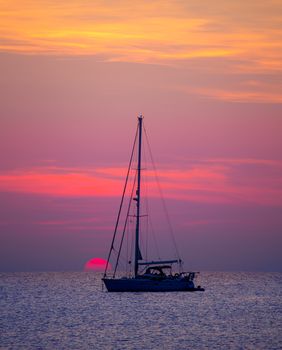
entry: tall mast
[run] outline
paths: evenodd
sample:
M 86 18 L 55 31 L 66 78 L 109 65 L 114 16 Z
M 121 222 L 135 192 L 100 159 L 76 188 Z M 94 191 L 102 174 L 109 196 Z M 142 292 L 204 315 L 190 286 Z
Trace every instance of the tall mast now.
M 139 139 L 138 146 L 138 159 L 137 176 L 137 180 L 136 201 L 136 224 L 135 245 L 135 250 L 134 269 L 134 273 L 135 277 L 137 276 L 138 272 L 138 261 L 140 258 L 139 240 L 140 222 L 140 202 L 141 194 L 140 190 L 141 176 L 141 156 L 142 134 L 142 125 L 143 117 L 141 114 L 138 118 Z

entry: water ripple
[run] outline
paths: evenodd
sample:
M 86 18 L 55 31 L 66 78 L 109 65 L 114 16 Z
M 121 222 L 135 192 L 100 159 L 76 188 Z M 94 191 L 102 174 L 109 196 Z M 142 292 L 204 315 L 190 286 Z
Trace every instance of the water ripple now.
M 108 293 L 102 290 L 100 275 L 92 273 L 68 273 L 24 273 L 0 274 L 0 309 L 1 313 L 0 334 L 0 349 L 151 349 L 276 349 L 282 349 L 282 287 L 282 273 L 202 273 L 201 282 L 207 289 L 204 293 L 175 292 L 171 293 Z

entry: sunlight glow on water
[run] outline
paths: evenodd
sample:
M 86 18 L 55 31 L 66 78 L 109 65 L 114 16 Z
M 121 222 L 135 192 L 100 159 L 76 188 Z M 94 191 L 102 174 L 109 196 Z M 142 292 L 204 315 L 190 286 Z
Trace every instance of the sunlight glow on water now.
M 282 273 L 201 273 L 200 284 L 207 289 L 202 293 L 175 292 L 171 293 L 109 293 L 102 289 L 99 273 L 22 273 L 0 274 L 1 316 L 0 331 L 0 349 L 184 349 L 282 349 L 282 326 Z

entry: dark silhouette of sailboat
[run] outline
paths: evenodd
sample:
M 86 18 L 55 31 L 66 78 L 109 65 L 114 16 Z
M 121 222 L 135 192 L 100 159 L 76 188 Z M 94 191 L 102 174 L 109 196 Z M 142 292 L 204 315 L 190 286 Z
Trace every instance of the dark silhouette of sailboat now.
M 199 286 L 195 287 L 194 280 L 197 272 L 181 272 L 182 262 L 181 258 L 168 260 L 156 260 L 144 261 L 141 252 L 139 244 L 140 238 L 140 224 L 141 184 L 142 130 L 143 116 L 138 116 L 138 126 L 130 161 L 117 220 L 113 237 L 111 244 L 104 275 L 102 279 L 106 287 L 109 292 L 157 292 L 180 291 L 205 291 Z M 129 173 L 132 163 L 133 152 L 136 144 L 136 138 L 138 138 L 138 148 L 137 153 L 138 157 L 137 164 L 137 176 L 136 197 L 129 199 L 136 202 L 136 212 L 134 216 L 136 220 L 135 233 L 133 270 L 131 275 L 124 277 L 117 277 L 116 272 L 121 252 L 124 235 L 121 240 L 113 275 L 110 275 L 108 271 L 109 263 L 114 247 L 118 225 L 124 200 Z M 174 273 L 172 268 L 174 264 L 179 264 L 179 273 Z M 129 210 L 126 215 L 129 216 Z M 126 232 L 124 228 L 123 234 Z M 130 265 L 133 262 L 129 261 Z

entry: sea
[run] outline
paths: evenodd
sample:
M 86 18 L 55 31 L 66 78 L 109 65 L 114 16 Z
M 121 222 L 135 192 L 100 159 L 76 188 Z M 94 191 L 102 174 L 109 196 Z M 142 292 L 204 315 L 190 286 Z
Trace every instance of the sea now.
M 46 272 L 42 273 L 0 273 L 0 349 L 142 349 L 146 350 L 167 349 L 282 349 L 282 273 L 202 272 L 197 283 L 205 288 L 205 292 L 119 293 L 109 293 L 102 287 L 101 274 L 92 272 Z

